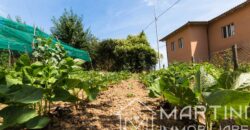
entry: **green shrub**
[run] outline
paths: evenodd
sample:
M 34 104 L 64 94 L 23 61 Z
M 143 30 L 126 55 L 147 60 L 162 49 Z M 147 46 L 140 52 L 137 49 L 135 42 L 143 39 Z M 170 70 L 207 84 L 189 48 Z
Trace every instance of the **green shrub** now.
M 154 49 L 151 48 L 148 41 L 147 41 L 145 33 L 142 32 L 141 34 L 134 36 L 128 36 L 127 39 L 117 40 L 115 40 L 111 39 L 102 41 L 99 46 L 97 53 L 98 54 L 97 63 L 98 67 L 104 70 L 111 71 L 120 71 L 125 70 L 133 72 L 140 72 L 146 70 L 150 70 L 157 62 L 157 55 Z

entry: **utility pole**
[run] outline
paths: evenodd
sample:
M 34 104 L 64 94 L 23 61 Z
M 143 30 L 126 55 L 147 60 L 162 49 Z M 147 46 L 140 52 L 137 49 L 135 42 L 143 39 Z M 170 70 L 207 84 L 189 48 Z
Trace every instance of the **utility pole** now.
M 154 6 L 154 13 L 155 21 L 154 19 L 155 25 L 156 37 L 157 43 L 158 55 L 159 65 L 159 69 L 161 69 L 161 64 L 160 51 L 159 43 L 158 32 L 158 27 L 157 23 L 158 19 L 156 13 L 156 3 Z

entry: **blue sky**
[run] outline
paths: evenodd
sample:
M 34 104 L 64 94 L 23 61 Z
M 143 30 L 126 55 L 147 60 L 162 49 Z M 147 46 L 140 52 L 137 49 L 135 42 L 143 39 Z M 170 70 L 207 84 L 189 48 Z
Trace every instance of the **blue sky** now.
M 93 34 L 101 39 L 114 38 L 125 38 L 129 34 L 136 34 L 142 31 L 153 19 L 153 10 L 155 4 L 157 13 L 158 15 L 177 0 L 0 0 L 0 15 L 6 17 L 9 13 L 12 17 L 17 16 L 21 16 L 26 23 L 32 25 L 36 25 L 43 28 L 46 32 L 50 33 L 50 29 L 52 25 L 51 19 L 54 15 L 57 18 L 63 13 L 64 9 L 73 9 L 73 11 L 82 16 L 85 27 L 90 27 Z M 158 20 L 159 39 L 163 37 L 188 21 L 201 21 L 208 20 L 245 1 L 246 0 L 183 0 Z M 145 31 L 153 48 L 157 48 L 156 42 L 155 29 L 153 25 Z M 164 43 L 160 43 L 160 51 L 164 56 L 163 63 L 167 65 L 166 51 Z

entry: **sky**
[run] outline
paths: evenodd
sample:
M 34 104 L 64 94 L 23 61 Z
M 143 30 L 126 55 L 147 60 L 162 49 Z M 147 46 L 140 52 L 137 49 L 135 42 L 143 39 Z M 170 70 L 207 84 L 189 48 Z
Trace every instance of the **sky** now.
M 50 33 L 50 29 L 53 25 L 51 21 L 52 17 L 60 17 L 65 9 L 71 9 L 80 16 L 82 16 L 85 29 L 90 28 L 93 34 L 101 40 L 111 38 L 126 38 L 130 34 L 134 35 L 140 33 L 154 18 L 154 6 L 156 9 L 156 14 L 159 15 L 175 2 L 177 0 L 0 0 L 0 16 L 6 17 L 8 14 L 14 18 L 16 16 L 20 16 L 28 25 L 35 25 L 43 28 L 45 32 Z M 245 1 L 246 0 L 181 0 L 178 4 L 159 18 L 157 22 L 158 26 L 158 34 L 159 40 L 165 36 L 184 24 L 189 21 L 207 21 L 219 15 L 237 5 Z M 157 40 L 154 23 L 150 27 L 145 30 L 152 48 L 157 49 Z M 163 56 L 162 65 L 167 66 L 167 55 L 165 43 L 160 42 L 160 52 Z

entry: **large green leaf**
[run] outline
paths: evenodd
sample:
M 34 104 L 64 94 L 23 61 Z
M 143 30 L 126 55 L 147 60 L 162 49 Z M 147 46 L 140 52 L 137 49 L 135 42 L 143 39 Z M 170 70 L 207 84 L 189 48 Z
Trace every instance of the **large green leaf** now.
M 236 118 L 235 121 L 237 125 L 245 125 L 250 126 L 250 118 L 244 119 L 246 118 Z
M 239 112 L 241 108 L 245 109 L 244 108 L 249 106 L 250 100 L 250 92 L 239 91 L 233 90 L 220 90 L 216 92 L 214 92 L 204 99 L 206 99 L 206 101 L 210 107 L 214 106 L 218 106 L 222 107 L 218 109 L 217 115 L 213 115 L 215 116 L 220 120 L 224 119 L 225 116 L 226 116 L 229 117 L 230 111 L 231 108 Z M 226 111 L 227 115 L 225 115 L 225 113 Z M 237 116 L 234 118 L 238 118 Z M 234 114 L 233 116 L 235 116 Z
M 19 71 L 22 67 L 27 66 L 31 65 L 30 64 L 30 59 L 28 55 L 26 54 L 23 55 L 22 54 L 18 60 L 17 59 L 16 66 L 16 70 Z
M 186 105 L 195 105 L 197 102 L 197 100 L 194 93 L 193 92 L 190 88 L 180 87 L 174 89 L 177 91 L 163 91 L 163 93 L 165 100 L 166 100 L 175 105 L 185 106 Z
M 0 84 L 6 84 L 6 77 L 5 79 L 6 75 L 6 74 L 2 68 L 0 68 Z
M 51 101 L 62 101 L 69 102 L 73 102 L 78 100 L 78 98 L 72 95 L 66 90 L 62 88 L 58 87 L 57 87 L 55 88 L 54 89 L 55 97 L 51 99 L 53 100 Z
M 246 112 L 245 111 L 243 115 L 246 115 L 242 118 L 236 118 L 234 119 L 237 125 L 245 125 L 250 126 L 250 109 L 249 106 Z
M 2 128 L 12 127 L 18 125 L 25 123 L 31 119 L 37 116 L 37 114 L 35 110 L 30 108 L 28 108 L 24 106 L 9 106 L 5 108 L 0 111 L 0 115 L 3 119 L 4 121 L 1 127 Z
M 22 103 L 27 104 L 39 102 L 42 98 L 43 94 L 42 89 L 28 86 L 18 86 L 21 87 L 19 90 L 12 92 L 6 95 L 8 99 L 9 102 L 18 103 Z
M 6 95 L 6 94 L 9 90 L 9 87 L 6 85 L 0 85 L 0 102 L 4 104 L 5 104 L 6 100 L 7 100 Z
M 208 90 L 212 87 L 216 85 L 217 83 L 216 79 L 211 75 L 207 73 L 203 67 L 201 67 L 199 71 L 196 74 L 196 83 L 194 89 L 196 92 L 201 93 Z
M 250 101 L 250 92 L 239 91 L 233 90 L 220 90 L 211 94 L 207 97 L 206 98 L 207 103 L 210 105 L 223 105 L 221 106 L 228 105 L 248 105 Z
M 161 96 L 160 80 L 161 79 L 156 79 L 152 84 L 152 85 L 148 87 L 150 88 L 148 88 L 150 92 L 149 95 L 151 97 L 157 97 Z
M 248 90 L 250 87 L 250 73 L 243 73 L 236 71 L 232 72 L 226 72 L 222 74 L 218 81 L 218 87 L 223 89 L 240 90 Z
M 84 88 L 84 90 L 87 96 L 88 100 L 92 101 L 95 100 L 98 95 L 99 91 L 100 92 L 99 88 Z
M 174 84 L 168 81 L 170 80 L 166 80 L 163 77 L 160 81 L 160 84 L 161 92 L 165 99 L 166 100 L 175 105 L 185 106 L 186 105 L 195 105 L 197 103 L 197 99 L 195 94 L 188 85 L 189 85 L 188 79 L 182 78 L 181 78 L 182 80 L 177 82 L 180 82 L 176 84 Z M 169 79 L 171 80 L 173 79 Z
M 70 79 L 66 79 L 66 84 L 67 88 L 71 89 L 74 88 L 81 88 L 81 80 L 76 78 L 72 78 Z
M 233 89 L 248 89 L 250 86 L 250 73 L 243 73 L 239 75 L 236 80 L 234 84 Z
M 22 80 L 16 75 L 17 76 L 13 76 L 16 74 L 12 74 L 17 72 L 12 72 L 7 75 L 6 76 L 6 84 L 9 86 L 15 85 L 22 84 Z
M 33 76 L 34 76 L 36 75 L 32 75 L 32 68 L 29 66 L 24 67 L 22 69 L 23 79 L 22 80 L 25 85 L 26 83 L 29 84 L 33 84 L 34 80 L 35 80 Z
M 0 85 L 0 95 L 5 96 L 8 91 L 9 91 L 9 87 L 6 85 Z
M 218 88 L 227 89 L 232 89 L 232 86 L 233 88 L 235 82 L 237 78 L 240 74 L 239 72 L 231 72 L 227 71 L 223 73 L 218 80 Z
M 43 63 L 38 61 L 31 64 L 32 69 L 39 68 L 43 66 Z
M 162 93 L 164 94 L 163 95 L 165 99 L 165 100 L 172 104 L 177 105 L 185 105 L 181 103 L 181 98 L 178 97 L 173 93 L 166 91 Z
M 47 117 L 43 117 L 37 116 L 38 117 L 33 118 L 26 123 L 26 127 L 29 129 L 41 129 L 47 126 L 50 121 L 51 120 Z

